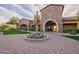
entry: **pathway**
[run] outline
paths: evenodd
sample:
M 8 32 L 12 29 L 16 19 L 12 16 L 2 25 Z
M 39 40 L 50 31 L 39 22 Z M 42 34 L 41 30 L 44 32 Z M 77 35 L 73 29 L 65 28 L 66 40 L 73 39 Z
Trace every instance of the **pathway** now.
M 72 53 L 78 54 L 79 52 L 79 41 L 74 40 L 70 39 L 64 37 L 59 35 L 58 33 L 49 32 L 45 34 L 49 36 L 49 39 L 48 40 L 40 41 L 32 41 L 24 40 L 24 36 L 27 36 L 25 35 L 0 35 L 0 53 L 11 53 L 22 54 L 26 53 L 26 54 L 30 53 L 41 54 L 50 54 L 48 53 L 53 54 L 74 54 Z

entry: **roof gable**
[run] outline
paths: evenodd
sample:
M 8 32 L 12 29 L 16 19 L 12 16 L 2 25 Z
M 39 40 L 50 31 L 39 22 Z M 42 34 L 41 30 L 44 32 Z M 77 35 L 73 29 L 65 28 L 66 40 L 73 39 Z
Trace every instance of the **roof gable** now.
M 64 5 L 60 4 L 50 4 L 40 10 L 41 11 L 45 9 L 50 6 L 62 6 L 63 7 L 62 11 L 64 9 Z

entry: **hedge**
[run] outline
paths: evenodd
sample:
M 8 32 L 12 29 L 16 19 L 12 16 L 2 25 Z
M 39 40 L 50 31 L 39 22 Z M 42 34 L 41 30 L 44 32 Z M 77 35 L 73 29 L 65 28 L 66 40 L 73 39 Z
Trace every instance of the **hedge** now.
M 65 33 L 69 33 L 73 31 L 79 33 L 79 29 L 64 29 L 63 32 Z

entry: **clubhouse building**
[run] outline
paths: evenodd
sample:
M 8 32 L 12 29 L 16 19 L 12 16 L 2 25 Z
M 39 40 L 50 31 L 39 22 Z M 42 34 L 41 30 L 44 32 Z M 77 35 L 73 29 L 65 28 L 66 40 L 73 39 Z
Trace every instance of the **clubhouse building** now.
M 57 32 L 61 32 L 65 29 L 79 29 L 79 20 L 77 20 L 75 16 L 73 17 L 69 17 L 63 18 L 62 16 L 64 8 L 64 5 L 58 4 L 51 4 L 47 6 L 40 10 L 41 14 L 41 18 L 40 21 L 41 21 L 39 26 L 39 30 L 41 28 L 44 32 L 48 31 Z M 19 23 L 19 27 L 20 29 L 29 30 L 34 28 L 34 21 L 33 21 L 26 19 L 24 19 L 24 18 L 20 20 Z M 40 28 L 40 26 L 41 26 L 41 27 Z

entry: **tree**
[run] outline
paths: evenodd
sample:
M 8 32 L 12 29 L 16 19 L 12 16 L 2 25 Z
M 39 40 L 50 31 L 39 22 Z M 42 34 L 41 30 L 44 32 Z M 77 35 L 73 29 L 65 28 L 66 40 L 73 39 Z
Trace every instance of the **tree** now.
M 13 24 L 14 26 L 14 30 L 17 26 L 18 29 L 19 19 L 20 18 L 14 17 L 10 18 L 10 21 L 7 22 L 7 24 Z
M 78 20 L 79 22 L 79 10 L 76 14 L 76 20 Z

